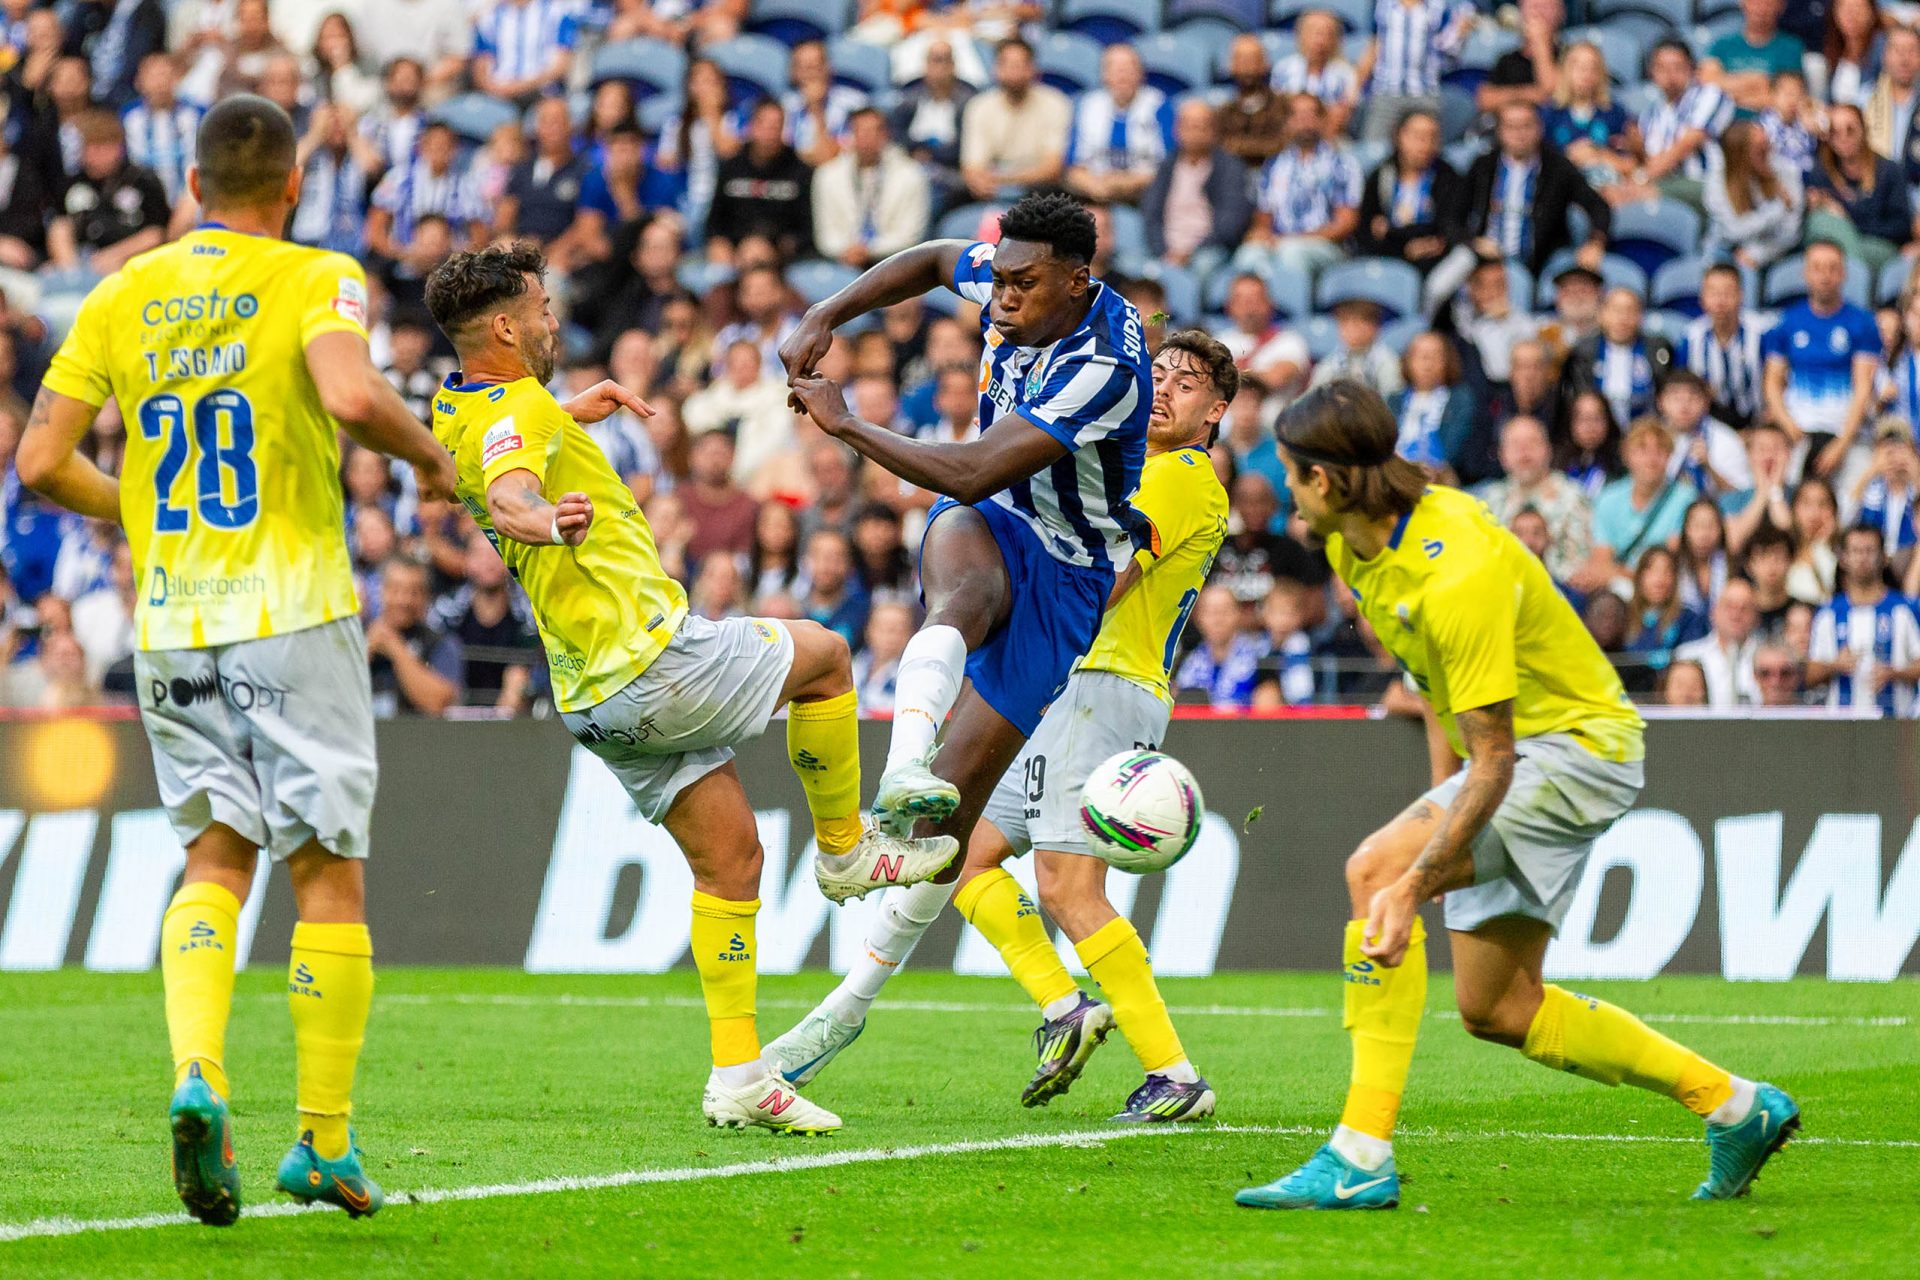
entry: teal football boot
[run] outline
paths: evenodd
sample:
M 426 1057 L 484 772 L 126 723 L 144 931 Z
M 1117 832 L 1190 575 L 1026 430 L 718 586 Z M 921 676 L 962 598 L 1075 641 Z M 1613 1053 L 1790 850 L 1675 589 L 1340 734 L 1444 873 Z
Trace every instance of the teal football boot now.
M 313 1134 L 309 1129 L 279 1164 L 276 1181 L 279 1190 L 304 1202 L 322 1202 L 342 1208 L 352 1217 L 370 1216 L 378 1212 L 384 1202 L 383 1191 L 365 1173 L 356 1139 L 350 1134 L 348 1153 L 337 1159 L 329 1160 L 318 1155 L 313 1146 Z
M 1264 1186 L 1244 1189 L 1236 1194 L 1235 1203 L 1247 1207 L 1273 1209 L 1391 1209 L 1399 1204 L 1397 1171 L 1391 1158 L 1376 1170 L 1367 1171 L 1349 1161 L 1329 1145 L 1323 1145 L 1308 1162 L 1287 1176 Z
M 1769 1158 L 1783 1147 L 1801 1127 L 1800 1109 L 1785 1092 L 1767 1082 L 1757 1084 L 1754 1105 L 1746 1118 L 1736 1125 L 1706 1125 L 1706 1138 L 1710 1153 L 1710 1175 L 1692 1194 L 1693 1200 L 1723 1200 L 1745 1195 Z
M 205 1080 L 197 1062 L 189 1066 L 187 1077 L 172 1095 L 169 1118 L 173 1141 L 172 1162 L 175 1190 L 190 1214 L 209 1226 L 230 1226 L 239 1218 L 241 1207 L 240 1181 L 232 1143 L 232 1127 L 228 1106 Z

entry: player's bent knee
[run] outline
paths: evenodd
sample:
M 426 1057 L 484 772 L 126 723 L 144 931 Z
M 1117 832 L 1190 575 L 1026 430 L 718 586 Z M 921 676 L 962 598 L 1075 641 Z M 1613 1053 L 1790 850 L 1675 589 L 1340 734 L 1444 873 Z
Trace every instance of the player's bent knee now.
M 1461 1022 L 1467 1033 L 1477 1039 L 1510 1047 L 1518 1047 L 1525 1043 L 1531 1019 L 1530 1013 L 1522 1017 L 1520 1001 L 1508 999 L 1486 1002 L 1478 1000 L 1467 994 L 1457 992 Z
M 1402 870 L 1385 854 L 1376 835 L 1365 840 L 1348 858 L 1345 867 L 1346 880 L 1351 894 L 1358 900 L 1364 900 L 1396 879 Z

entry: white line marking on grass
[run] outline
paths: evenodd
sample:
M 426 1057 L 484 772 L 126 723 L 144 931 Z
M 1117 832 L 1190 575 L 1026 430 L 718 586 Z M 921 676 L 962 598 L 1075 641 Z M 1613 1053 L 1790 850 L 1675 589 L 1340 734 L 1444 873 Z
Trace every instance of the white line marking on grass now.
M 821 1152 L 712 1166 L 633 1170 L 600 1175 L 564 1176 L 530 1181 L 394 1192 L 387 1199 L 386 1208 L 613 1189 L 638 1185 L 682 1183 L 989 1152 L 1059 1148 L 1098 1148 L 1104 1143 L 1144 1137 L 1237 1136 L 1318 1136 L 1326 1131 L 1324 1126 L 1154 1126 L 1010 1136 L 995 1139 Z M 0 1225 L 0 1242 L 189 1225 L 195 1221 L 183 1212 L 91 1220 L 64 1216 Z M 1446 1142 L 1513 1140 L 1574 1143 L 1698 1145 L 1700 1138 L 1658 1134 L 1591 1134 L 1493 1130 L 1466 1132 L 1409 1128 L 1400 1130 L 1402 1138 Z M 1803 1136 L 1794 1138 L 1793 1145 L 1899 1149 L 1920 1149 L 1920 1140 L 1864 1139 Z M 281 1217 L 334 1210 L 329 1206 L 273 1202 L 244 1209 L 245 1218 Z

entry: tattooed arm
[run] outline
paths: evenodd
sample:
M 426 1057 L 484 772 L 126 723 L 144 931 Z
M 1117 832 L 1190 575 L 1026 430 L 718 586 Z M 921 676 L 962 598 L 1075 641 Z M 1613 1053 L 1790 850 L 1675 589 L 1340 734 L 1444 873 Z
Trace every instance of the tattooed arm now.
M 119 482 L 77 451 L 93 423 L 98 410 L 82 401 L 52 392 L 43 387 L 37 395 L 14 462 L 22 483 L 59 505 L 96 519 L 121 523 Z
M 1455 714 L 1468 754 L 1466 778 L 1453 803 L 1441 817 L 1419 858 L 1399 879 L 1376 893 L 1370 906 L 1362 946 L 1363 953 L 1391 967 L 1399 964 L 1409 943 L 1413 921 L 1420 904 L 1440 893 L 1470 885 L 1475 875 L 1471 848 L 1506 795 L 1514 773 L 1515 751 L 1512 699 Z

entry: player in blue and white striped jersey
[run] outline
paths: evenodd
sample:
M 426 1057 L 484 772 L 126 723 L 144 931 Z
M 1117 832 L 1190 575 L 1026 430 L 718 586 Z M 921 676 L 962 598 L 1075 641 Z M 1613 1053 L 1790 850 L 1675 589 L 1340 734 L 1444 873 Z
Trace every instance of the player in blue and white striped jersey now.
M 1916 680 L 1920 680 L 1920 625 L 1911 602 L 1886 584 L 1887 560 L 1882 530 L 1869 524 L 1847 529 L 1841 544 L 1838 587 L 1831 601 L 1817 613 L 1809 643 L 1806 681 L 1809 686 L 1828 685 L 1827 706 L 1865 716 L 1910 716 L 1914 714 Z
M 1088 271 L 1097 238 L 1092 215 L 1069 195 L 1050 193 L 1024 196 L 1002 217 L 1000 245 L 939 240 L 893 255 L 811 310 L 781 351 L 795 400 L 828 433 L 912 484 L 946 495 L 930 512 L 919 558 L 927 618 L 900 658 L 889 755 L 872 812 L 882 827 L 969 836 L 990 794 L 1095 636 L 1118 571 L 1150 535 L 1130 500 L 1140 482 L 1152 399 L 1142 322 L 1134 307 Z M 853 417 L 834 382 L 813 375 L 838 325 L 942 285 L 981 306 L 980 437 L 952 445 L 918 441 Z M 930 881 L 889 893 L 852 971 L 829 1000 L 768 1049 L 794 1072 L 811 1072 L 852 1041 L 881 985 L 947 903 L 961 867 L 952 864 Z M 816 869 L 823 882 L 842 873 L 823 858 Z
M 536 95 L 562 91 L 576 42 L 579 0 L 503 0 L 476 19 L 473 76 L 476 88 L 492 96 L 524 103 Z

